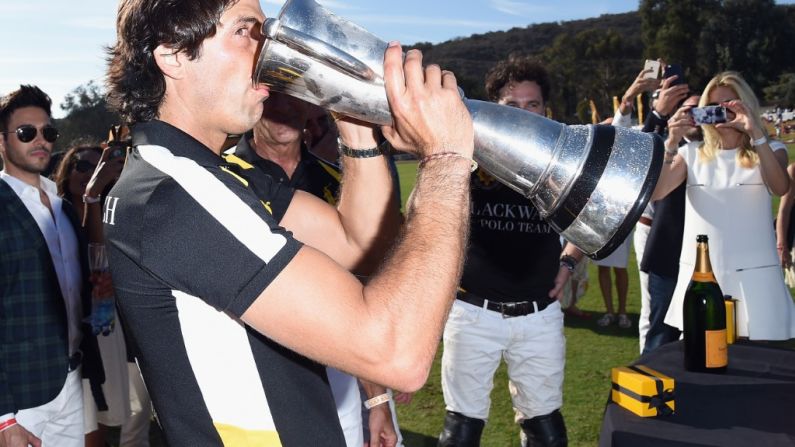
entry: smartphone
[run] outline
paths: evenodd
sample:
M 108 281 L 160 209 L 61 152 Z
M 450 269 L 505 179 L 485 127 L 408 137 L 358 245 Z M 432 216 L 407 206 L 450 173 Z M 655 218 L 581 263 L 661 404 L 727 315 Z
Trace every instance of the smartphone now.
M 677 74 L 677 79 L 672 82 L 671 86 L 686 84 L 685 76 L 684 71 L 681 65 L 677 64 L 671 64 L 665 66 L 663 78 L 667 78 Z
M 648 73 L 644 73 L 644 79 L 659 79 L 660 77 L 661 65 L 659 61 L 653 60 L 646 60 L 644 64 L 644 71 L 652 70 Z
M 691 109 L 690 111 L 696 125 L 725 123 L 727 120 L 726 108 L 722 106 L 706 106 Z

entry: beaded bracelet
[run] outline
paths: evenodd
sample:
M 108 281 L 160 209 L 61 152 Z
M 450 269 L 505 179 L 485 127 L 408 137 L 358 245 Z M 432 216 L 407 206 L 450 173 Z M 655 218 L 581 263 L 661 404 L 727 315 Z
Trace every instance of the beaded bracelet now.
M 458 153 L 454 152 L 442 152 L 429 155 L 420 160 L 418 165 L 421 169 L 427 162 L 434 160 L 445 158 L 459 158 L 467 160 L 471 163 L 471 172 L 473 172 L 478 168 L 478 164 L 475 160 Z

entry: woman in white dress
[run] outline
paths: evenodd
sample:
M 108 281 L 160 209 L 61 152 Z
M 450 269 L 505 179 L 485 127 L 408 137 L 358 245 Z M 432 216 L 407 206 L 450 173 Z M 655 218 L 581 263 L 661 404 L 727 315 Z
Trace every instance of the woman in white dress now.
M 761 121 L 757 97 L 737 72 L 724 72 L 713 78 L 703 92 L 698 106 L 721 105 L 727 107 L 727 123 L 702 126 L 705 142 L 678 147 L 684 133 L 695 126 L 689 107 L 680 108 L 670 120 L 663 170 L 652 200 L 663 198 L 685 180 L 687 185 L 685 229 L 678 282 L 665 322 L 681 329 L 683 298 L 694 268 L 696 252 L 696 236 L 703 233 L 709 236 L 711 264 L 723 293 L 737 298 L 737 330 L 739 336 L 757 340 L 778 340 L 795 338 L 795 305 L 785 285 L 777 256 L 771 209 L 771 194 L 782 195 L 789 190 L 786 146 L 769 140 Z

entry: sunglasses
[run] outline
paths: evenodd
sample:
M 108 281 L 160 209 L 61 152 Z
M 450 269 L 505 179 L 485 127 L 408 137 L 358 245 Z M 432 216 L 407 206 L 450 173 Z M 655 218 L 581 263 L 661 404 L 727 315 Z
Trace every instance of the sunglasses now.
M 21 142 L 26 143 L 33 141 L 39 131 L 34 125 L 26 124 L 18 127 L 15 131 L 17 137 Z M 42 136 L 47 142 L 52 143 L 58 139 L 59 135 L 58 129 L 51 125 L 46 125 L 41 130 Z M 12 132 L 3 132 L 1 133 L 8 134 Z
M 74 168 L 76 171 L 81 173 L 92 172 L 96 169 L 96 165 L 89 162 L 90 161 L 84 160 L 78 160 L 75 164 Z

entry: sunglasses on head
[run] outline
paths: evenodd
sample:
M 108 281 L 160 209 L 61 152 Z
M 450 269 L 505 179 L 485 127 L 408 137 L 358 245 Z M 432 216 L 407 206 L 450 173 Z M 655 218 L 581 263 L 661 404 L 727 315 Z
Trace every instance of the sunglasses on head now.
M 39 131 L 35 126 L 28 124 L 18 126 L 15 132 L 20 142 L 27 143 L 34 140 Z M 43 138 L 48 142 L 53 143 L 58 139 L 59 135 L 58 129 L 51 125 L 45 125 L 41 130 Z M 2 132 L 8 134 L 12 132 Z
M 84 160 L 78 160 L 75 164 L 74 168 L 76 171 L 81 173 L 92 172 L 96 169 L 96 165 L 89 162 L 90 161 Z

